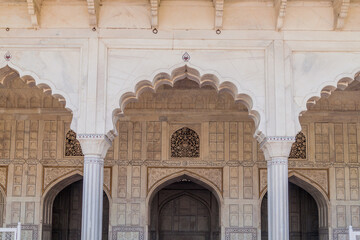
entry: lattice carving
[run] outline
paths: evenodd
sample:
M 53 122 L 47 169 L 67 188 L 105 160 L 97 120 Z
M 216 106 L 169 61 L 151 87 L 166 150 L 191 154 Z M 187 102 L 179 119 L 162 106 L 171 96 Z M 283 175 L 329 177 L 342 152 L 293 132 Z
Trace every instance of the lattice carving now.
M 65 156 L 83 156 L 83 155 L 80 143 L 76 138 L 76 134 L 74 131 L 70 130 L 69 130 L 66 135 L 65 152 Z
M 172 134 L 171 139 L 171 157 L 176 157 L 180 158 L 185 157 L 193 157 L 195 158 L 200 156 L 200 140 L 198 134 L 193 130 L 186 127 L 185 127 L 178 130 Z
M 306 159 L 306 138 L 304 134 L 305 133 L 300 132 L 296 135 L 296 139 L 292 146 L 289 158 L 298 159 Z

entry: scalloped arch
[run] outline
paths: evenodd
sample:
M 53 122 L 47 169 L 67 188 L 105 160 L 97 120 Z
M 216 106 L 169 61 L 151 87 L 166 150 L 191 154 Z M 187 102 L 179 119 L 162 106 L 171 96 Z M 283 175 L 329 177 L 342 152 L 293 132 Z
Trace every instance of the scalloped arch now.
M 348 85 L 354 81 L 360 81 L 360 69 L 357 69 L 351 73 L 346 73 L 339 75 L 332 81 L 323 82 L 316 90 L 308 94 L 304 97 L 299 110 L 298 115 L 303 113 L 308 110 L 308 106 L 313 105 L 322 97 L 329 97 L 332 93 L 334 91 L 337 89 L 344 90 Z
M 66 109 L 72 112 L 72 114 L 77 113 L 77 109 L 71 102 L 70 98 L 67 93 L 56 88 L 56 86 L 51 82 L 47 80 L 39 78 L 37 74 L 33 72 L 22 69 L 11 62 L 7 62 L 0 65 L 0 84 L 2 84 L 6 81 L 10 81 L 14 78 L 18 77 L 24 81 L 27 85 L 32 86 L 36 86 L 43 90 L 44 94 L 51 95 L 63 103 Z
M 233 97 L 235 102 L 240 102 L 246 106 L 250 117 L 254 120 L 257 134 L 258 135 L 260 134 L 259 127 L 261 119 L 260 108 L 255 103 L 256 98 L 251 92 L 241 88 L 241 94 L 235 84 L 228 80 L 221 83 L 216 73 L 205 73 L 202 76 L 198 70 L 187 65 L 183 65 L 172 70 L 171 73 L 161 72 L 154 75 L 152 81 L 146 80 L 142 80 L 138 81 L 133 92 L 127 92 L 118 97 L 119 101 L 119 107 L 113 110 L 112 115 L 113 129 L 112 131 L 116 133 L 116 124 L 118 117 L 122 115 L 127 104 L 138 101 L 139 97 L 143 92 L 148 91 L 155 93 L 160 86 L 167 85 L 173 87 L 176 82 L 180 80 L 188 79 L 197 83 L 200 88 L 204 86 L 212 86 L 218 93 L 225 92 L 229 93 Z

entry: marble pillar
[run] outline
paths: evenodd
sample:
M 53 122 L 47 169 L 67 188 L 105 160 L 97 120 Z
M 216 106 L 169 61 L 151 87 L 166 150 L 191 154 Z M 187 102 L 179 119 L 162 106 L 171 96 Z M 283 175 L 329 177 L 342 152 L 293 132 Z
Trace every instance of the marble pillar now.
M 288 185 L 288 157 L 293 143 L 296 137 L 266 137 L 261 144 L 261 148 L 264 152 L 265 158 L 267 162 L 268 202 L 268 240 L 289 240 L 289 208 Z
M 84 165 L 83 188 L 82 217 L 81 240 L 100 240 L 102 237 L 102 223 L 103 201 L 103 182 L 104 162 L 104 158 L 108 149 L 111 145 L 111 140 L 106 135 L 96 134 L 79 134 L 78 138 L 80 142 L 84 156 Z

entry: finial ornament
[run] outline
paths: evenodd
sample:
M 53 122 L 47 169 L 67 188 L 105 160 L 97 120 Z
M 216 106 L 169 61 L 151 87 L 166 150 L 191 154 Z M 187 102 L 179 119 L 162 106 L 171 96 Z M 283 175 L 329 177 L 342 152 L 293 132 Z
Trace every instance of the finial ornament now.
M 10 61 L 12 57 L 11 53 L 8 51 L 7 51 L 4 56 L 4 58 L 6 61 Z
M 190 55 L 186 52 L 185 52 L 182 57 L 183 61 L 185 62 L 189 62 L 190 58 Z

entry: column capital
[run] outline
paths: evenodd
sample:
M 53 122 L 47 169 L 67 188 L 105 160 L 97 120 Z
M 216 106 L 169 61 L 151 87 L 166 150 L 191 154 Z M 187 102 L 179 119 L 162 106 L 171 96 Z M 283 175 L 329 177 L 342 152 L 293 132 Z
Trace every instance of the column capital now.
M 101 158 L 105 158 L 108 149 L 111 147 L 113 138 L 109 138 L 107 135 L 103 134 L 78 134 L 77 140 L 78 139 L 81 145 L 83 154 L 86 156 L 96 156 Z
M 295 137 L 291 136 L 270 136 L 264 138 L 260 145 L 260 147 L 264 153 L 265 157 L 267 161 L 271 160 L 275 158 L 288 158 L 289 155 L 291 150 L 292 145 L 295 141 Z

